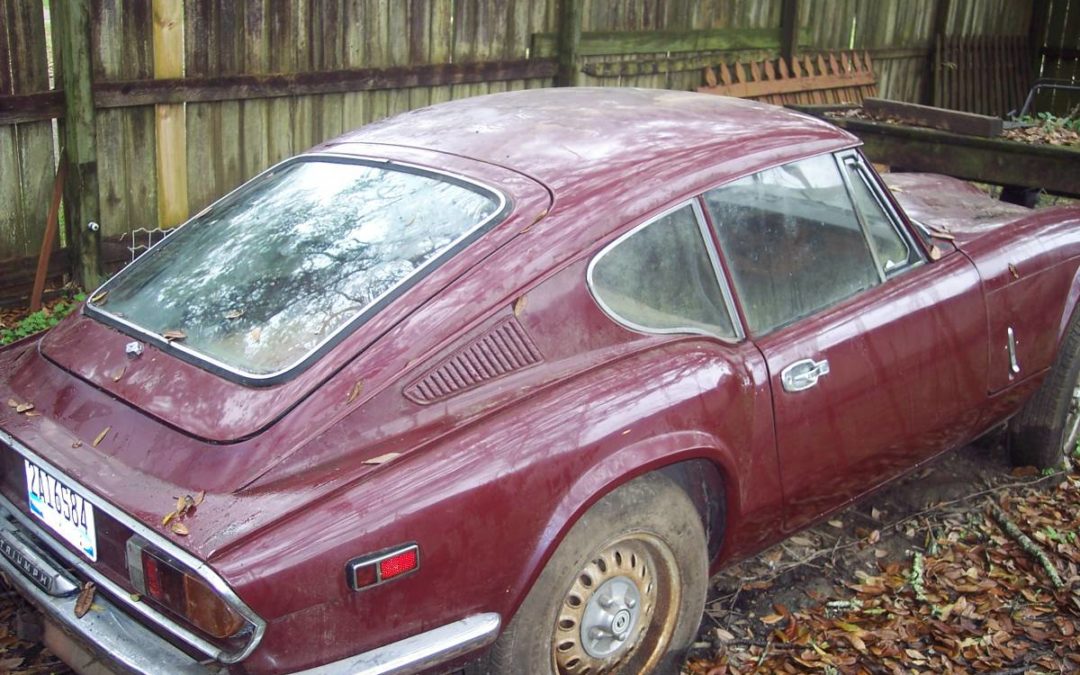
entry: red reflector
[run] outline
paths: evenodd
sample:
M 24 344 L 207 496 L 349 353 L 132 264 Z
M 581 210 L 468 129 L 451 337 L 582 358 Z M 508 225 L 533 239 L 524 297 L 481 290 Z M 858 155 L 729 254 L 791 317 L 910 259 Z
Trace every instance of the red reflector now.
M 414 547 L 394 555 L 379 562 L 380 577 L 383 582 L 416 569 L 418 566 L 418 550 Z

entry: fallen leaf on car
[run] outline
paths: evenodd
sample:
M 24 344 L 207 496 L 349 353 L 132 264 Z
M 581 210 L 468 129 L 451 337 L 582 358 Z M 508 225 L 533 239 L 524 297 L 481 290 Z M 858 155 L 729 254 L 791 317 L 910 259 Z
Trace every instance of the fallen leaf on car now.
M 107 435 L 111 429 L 111 426 L 107 426 L 97 435 L 92 443 L 93 447 L 98 447 Z
M 223 314 L 224 318 L 229 320 L 233 320 L 241 318 L 244 314 L 244 309 L 234 309 L 228 311 Z
M 1018 270 L 1016 266 L 1012 263 L 1008 263 L 1008 268 L 1010 273 L 1014 279 L 1019 279 L 1020 275 Z
M 170 329 L 162 333 L 162 337 L 168 342 L 180 341 L 186 339 L 186 335 L 183 331 L 174 329 Z
M 520 316 L 524 310 L 526 305 L 527 300 L 525 295 L 520 295 L 515 301 L 513 307 L 513 312 L 515 316 Z
M 362 379 L 359 379 L 353 386 L 348 393 L 346 403 L 351 404 L 359 397 L 362 392 L 364 387 L 364 383 Z
M 123 365 L 114 371 L 110 376 L 111 380 L 114 382 L 118 382 L 122 378 L 126 371 L 126 365 Z
M 8 398 L 7 405 L 11 408 L 17 408 L 20 404 L 19 402 L 12 398 Z
M 523 234 L 526 233 L 536 224 L 545 217 L 548 213 L 548 209 L 544 209 L 536 215 L 529 225 L 524 228 L 519 232 Z
M 100 305 L 104 304 L 109 292 L 107 291 L 101 291 L 90 298 L 90 304 Z
M 177 515 L 177 511 L 172 511 L 165 515 L 162 519 L 162 526 L 167 526 Z
M 36 417 L 41 416 L 41 413 L 37 411 L 33 410 L 26 412 L 26 416 L 29 417 Z
M 171 527 L 171 531 L 179 536 L 186 536 L 189 534 L 189 530 L 186 525 L 181 522 L 177 520 L 173 520 Z
M 205 497 L 205 491 L 199 491 L 195 496 L 193 502 L 193 506 L 197 507 L 204 501 Z
M 254 327 L 248 334 L 248 338 L 253 342 L 259 342 L 261 338 L 261 327 Z
M 389 462 L 401 456 L 401 453 L 391 452 L 362 461 L 363 464 L 373 465 L 377 465 Z
M 16 413 L 22 414 L 33 410 L 35 406 L 31 403 L 19 403 L 15 408 Z
M 78 448 L 82 446 L 83 444 L 81 440 L 76 440 L 72 442 L 71 447 L 74 448 Z
M 76 600 L 74 611 L 76 617 L 81 618 L 87 613 L 92 606 L 96 591 L 95 583 L 87 581 L 83 586 Z
M 178 516 L 184 516 L 194 505 L 194 498 L 190 495 L 185 494 L 177 499 L 177 503 L 176 512 Z

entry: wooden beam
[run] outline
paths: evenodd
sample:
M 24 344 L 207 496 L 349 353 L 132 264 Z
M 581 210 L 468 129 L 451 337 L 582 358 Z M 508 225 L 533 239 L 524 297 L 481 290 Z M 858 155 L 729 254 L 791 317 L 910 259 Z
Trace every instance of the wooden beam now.
M 560 0 L 559 5 L 558 30 L 555 40 L 555 47 L 557 55 L 558 69 L 555 79 L 555 86 L 574 86 L 578 78 L 578 69 L 579 53 L 582 31 L 583 0 Z M 539 56 L 533 52 L 532 56 Z
M 585 32 L 581 34 L 578 56 L 653 54 L 702 51 L 725 51 L 755 49 L 780 50 L 780 37 L 776 29 L 727 29 L 661 31 Z M 556 33 L 537 33 L 532 36 L 531 54 L 535 57 L 550 58 L 557 55 L 558 37 Z M 799 31 L 799 41 L 804 44 L 809 42 L 809 32 Z
M 74 271 L 78 281 L 87 291 L 96 288 L 102 280 L 100 264 L 100 228 L 88 226 L 100 218 L 97 167 L 96 115 L 91 84 L 92 76 L 90 23 L 90 0 L 68 0 L 52 4 L 53 21 L 59 21 L 57 48 L 64 94 L 64 144 L 69 163 L 69 176 L 64 192 L 67 222 L 72 236 L 69 240 L 76 249 Z
M 838 118 L 830 121 L 858 136 L 864 143 L 864 153 L 873 161 L 887 164 L 896 169 L 944 174 L 964 179 L 1003 185 L 1014 185 L 1045 190 L 1051 193 L 1080 198 L 1080 185 L 1075 178 L 1075 168 L 1080 162 L 1080 150 L 1060 146 L 1027 144 L 1000 138 L 986 138 L 961 135 L 940 130 L 894 125 L 851 118 Z
M 782 0 L 781 11 L 781 38 L 780 53 L 782 58 L 789 62 L 798 52 L 799 35 L 798 31 L 799 13 L 799 0 Z
M 868 98 L 863 101 L 863 108 L 872 115 L 892 118 L 903 124 L 942 130 L 970 136 L 993 137 L 1001 136 L 1003 129 L 1003 122 L 1000 118 L 978 114 L 951 110 L 877 98 Z
M 0 125 L 4 125 L 35 121 L 47 120 L 61 117 L 63 113 L 63 91 L 53 91 L 38 93 L 0 96 Z
M 158 226 L 166 228 L 180 224 L 188 218 L 188 178 L 186 124 L 186 111 L 183 103 L 157 104 L 155 111 L 156 164 L 158 197 Z M 169 79 L 182 78 L 184 74 L 184 10 L 182 0 L 153 0 L 153 25 L 154 79 Z
M 62 154 L 60 158 L 54 181 L 50 207 L 44 232 L 32 289 L 30 299 L 30 312 L 37 312 L 41 307 L 44 287 L 48 273 L 49 262 L 55 247 L 59 224 L 59 212 L 67 170 L 67 164 L 66 155 Z

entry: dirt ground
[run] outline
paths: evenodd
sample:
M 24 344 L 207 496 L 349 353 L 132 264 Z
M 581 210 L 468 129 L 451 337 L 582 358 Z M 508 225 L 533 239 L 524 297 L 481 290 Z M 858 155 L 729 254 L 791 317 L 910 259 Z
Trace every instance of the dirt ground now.
M 1041 476 L 1033 470 L 1013 469 L 1000 442 L 988 447 L 970 446 L 951 451 L 878 493 L 752 559 L 728 568 L 714 578 L 698 640 L 682 673 L 696 675 L 771 672 L 888 673 L 990 672 L 1000 674 L 1080 672 L 1080 592 L 1075 563 L 1080 475 Z M 1021 529 L 1033 535 L 1040 547 L 1066 555 L 1053 561 L 1062 574 L 1065 591 L 1055 591 L 1034 559 L 1012 542 L 987 515 L 989 501 L 1004 502 Z M 1029 511 L 1028 502 L 1049 504 L 1049 520 Z M 925 571 L 917 585 L 911 580 L 916 555 Z M 988 566 L 968 565 L 964 555 L 986 557 Z M 1012 587 L 995 584 L 1011 568 Z M 1035 619 L 1021 612 L 1024 605 L 1039 608 Z M 1061 549 L 1046 538 L 1049 533 L 1063 537 Z M 974 611 L 945 611 L 970 603 Z M 1022 624 L 1029 618 L 1038 625 L 1032 629 Z M 971 577 L 969 586 L 953 583 Z M 892 618 L 883 628 L 882 617 Z

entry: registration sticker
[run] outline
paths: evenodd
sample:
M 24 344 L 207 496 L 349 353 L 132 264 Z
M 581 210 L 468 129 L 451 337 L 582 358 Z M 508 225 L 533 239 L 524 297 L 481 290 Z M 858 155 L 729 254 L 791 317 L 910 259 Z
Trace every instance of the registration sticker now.
M 24 459 L 30 511 L 63 539 L 81 551 L 94 562 L 97 558 L 96 537 L 93 507 L 86 499 L 73 489 L 28 460 Z

